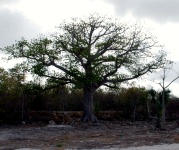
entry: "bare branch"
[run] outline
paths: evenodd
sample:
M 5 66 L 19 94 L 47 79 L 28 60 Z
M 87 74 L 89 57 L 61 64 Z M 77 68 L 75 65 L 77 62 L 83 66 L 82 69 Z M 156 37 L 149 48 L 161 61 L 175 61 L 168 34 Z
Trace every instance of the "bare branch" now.
M 179 78 L 179 76 L 177 77 L 170 82 L 167 86 L 164 87 L 167 88 L 173 83 L 173 82 Z

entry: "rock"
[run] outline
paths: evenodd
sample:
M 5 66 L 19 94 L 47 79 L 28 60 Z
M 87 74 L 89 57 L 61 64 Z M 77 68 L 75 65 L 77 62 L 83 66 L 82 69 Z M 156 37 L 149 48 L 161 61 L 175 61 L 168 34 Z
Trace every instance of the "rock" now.
M 49 125 L 56 125 L 55 121 L 51 120 L 49 121 Z

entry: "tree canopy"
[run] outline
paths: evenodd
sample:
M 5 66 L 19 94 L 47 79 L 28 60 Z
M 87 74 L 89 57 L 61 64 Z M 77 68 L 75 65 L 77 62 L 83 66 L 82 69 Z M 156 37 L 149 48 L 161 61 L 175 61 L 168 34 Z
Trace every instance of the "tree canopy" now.
M 109 18 L 105 16 L 101 16 L 97 14 L 93 14 L 86 18 L 74 18 L 69 22 L 64 22 L 57 27 L 57 32 L 56 32 L 50 36 L 41 36 L 36 39 L 32 39 L 30 42 L 24 39 L 16 42 L 16 44 L 7 47 L 3 49 L 6 52 L 11 55 L 12 58 L 26 58 L 26 63 L 28 70 L 35 74 L 48 78 L 55 81 L 57 85 L 64 84 L 72 84 L 84 90 L 84 108 L 90 110 L 85 112 L 85 116 L 89 116 L 82 119 L 91 121 L 95 120 L 93 114 L 91 117 L 92 107 L 92 96 L 93 92 L 97 90 L 100 86 L 105 86 L 114 88 L 119 83 L 137 78 L 149 72 L 151 72 L 161 67 L 165 62 L 166 53 L 161 48 L 156 41 L 156 39 L 144 32 L 140 26 L 136 25 L 131 26 L 121 22 L 117 19 Z M 88 105 L 86 101 L 89 101 Z

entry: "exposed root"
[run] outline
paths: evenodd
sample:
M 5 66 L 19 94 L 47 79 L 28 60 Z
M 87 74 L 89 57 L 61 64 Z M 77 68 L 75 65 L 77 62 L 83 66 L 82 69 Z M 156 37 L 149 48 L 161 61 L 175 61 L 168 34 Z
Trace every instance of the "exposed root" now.
M 88 122 L 86 123 L 97 123 L 97 119 L 95 115 L 93 114 L 89 115 L 85 115 L 85 113 L 81 119 L 82 122 L 84 123 Z

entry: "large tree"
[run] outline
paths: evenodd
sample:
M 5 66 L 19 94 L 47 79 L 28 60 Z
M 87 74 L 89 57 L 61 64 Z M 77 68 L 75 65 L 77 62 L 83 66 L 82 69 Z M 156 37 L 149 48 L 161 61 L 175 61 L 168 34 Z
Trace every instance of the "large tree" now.
M 128 81 L 139 77 L 145 74 L 161 67 L 164 63 L 166 54 L 158 46 L 156 40 L 151 35 L 147 35 L 147 33 L 143 32 L 141 27 L 137 25 L 130 26 L 122 23 L 117 19 L 112 19 L 105 16 L 101 16 L 97 14 L 93 14 L 86 18 L 74 18 L 69 22 L 64 22 L 57 27 L 57 32 L 48 37 L 46 36 L 42 36 L 29 42 L 24 39 L 18 41 L 13 45 L 3 49 L 14 58 L 26 58 L 26 62 L 30 71 L 40 76 L 46 77 L 56 82 L 56 85 L 64 84 L 69 84 L 74 85 L 78 88 L 83 89 L 84 97 L 84 113 L 82 117 L 83 122 L 89 121 L 92 122 L 96 122 L 97 120 L 93 112 L 93 94 L 99 87 L 104 86 L 112 88 L 116 87 L 118 83 Z

